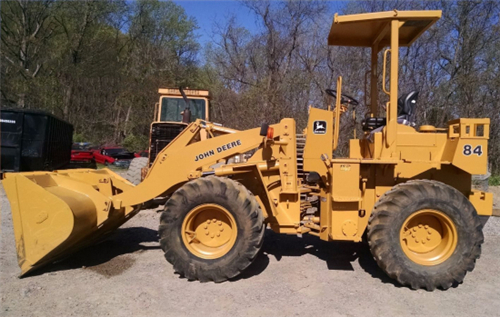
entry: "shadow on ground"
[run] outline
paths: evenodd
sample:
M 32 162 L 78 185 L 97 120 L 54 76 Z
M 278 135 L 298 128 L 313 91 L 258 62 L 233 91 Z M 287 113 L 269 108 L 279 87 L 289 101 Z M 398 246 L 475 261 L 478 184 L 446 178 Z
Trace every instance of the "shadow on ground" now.
M 305 235 L 301 238 L 291 235 L 277 234 L 267 229 L 262 249 L 253 263 L 240 275 L 230 281 L 236 281 L 253 277 L 260 274 L 266 269 L 270 262 L 269 257 L 274 257 L 278 262 L 284 257 L 297 257 L 309 254 L 323 260 L 329 270 L 343 270 L 350 271 L 354 270 L 352 263 L 358 260 L 360 266 L 373 277 L 377 278 L 383 282 L 399 286 L 378 267 L 365 243 L 339 242 L 329 242 L 321 241 L 316 237 Z M 100 243 L 86 248 L 57 263 L 46 266 L 34 272 L 30 276 L 85 267 L 86 268 L 107 277 L 119 275 L 133 266 L 135 259 L 131 254 L 159 248 L 157 230 L 140 227 L 119 229 L 107 239 Z M 153 242 L 152 246 L 147 246 L 142 243 Z
M 372 256 L 366 243 L 340 242 L 325 242 L 313 236 L 305 235 L 301 238 L 291 235 L 277 234 L 269 230 L 267 230 L 262 250 L 259 254 L 254 262 L 241 274 L 231 281 L 249 278 L 263 272 L 268 265 L 270 256 L 275 258 L 278 262 L 284 257 L 297 257 L 309 254 L 314 256 L 324 261 L 329 270 L 337 270 L 354 271 L 352 263 L 357 260 L 362 269 L 373 277 L 378 279 L 384 283 L 388 283 L 399 287 L 401 286 L 387 276 L 378 266 Z
M 47 265 L 25 276 L 29 277 L 43 274 L 80 268 L 86 268 L 107 277 L 119 275 L 133 266 L 135 259 L 129 254 L 160 248 L 158 241 L 157 231 L 142 227 L 134 227 L 132 228 L 122 228 L 118 229 L 106 239 L 101 242 L 83 249 L 55 263 Z M 154 242 L 153 246 L 147 246 L 142 243 Z

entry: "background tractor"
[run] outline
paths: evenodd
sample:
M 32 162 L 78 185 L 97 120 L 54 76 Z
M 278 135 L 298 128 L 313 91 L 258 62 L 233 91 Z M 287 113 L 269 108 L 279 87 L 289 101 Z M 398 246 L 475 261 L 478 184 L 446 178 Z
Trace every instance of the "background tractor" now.
M 471 189 L 471 174 L 486 174 L 489 119 L 460 119 L 449 121 L 445 127 L 421 126 L 416 129 L 412 119 L 416 110 L 416 93 L 405 94 L 398 105 L 398 47 L 410 45 L 441 17 L 441 11 L 392 11 L 376 13 L 335 16 L 328 39 L 330 45 L 371 47 L 371 113 L 364 121 L 365 133 L 361 139 L 351 139 L 349 157 L 332 157 L 338 145 L 341 115 L 350 107 L 358 106 L 358 101 L 342 92 L 342 78 L 338 77 L 336 90 L 326 90 L 335 100 L 335 109 L 310 108 L 307 127 L 302 137 L 298 139 L 295 119 L 286 118 L 277 123 L 241 131 L 221 126 L 199 118 L 185 128 L 157 154 L 143 182 L 135 186 L 110 170 L 70 170 L 7 174 L 3 182 L 12 209 L 19 263 L 22 275 L 98 240 L 138 213 L 146 202 L 157 197 L 169 197 L 161 216 L 159 229 L 160 245 L 175 271 L 190 280 L 221 282 L 236 276 L 251 264 L 262 246 L 266 226 L 278 233 L 298 235 L 311 234 L 322 240 L 360 242 L 366 233 L 371 252 L 382 270 L 403 285 L 430 290 L 440 287 L 444 289 L 461 282 L 479 257 L 483 238 L 481 216 L 485 219 L 492 214 L 492 194 Z M 383 53 L 382 89 L 388 96 L 384 115 L 378 112 L 378 60 L 380 51 L 388 46 Z M 251 153 L 246 161 L 236 162 L 233 157 Z
M 159 102 L 155 104 L 154 118 L 150 128 L 148 157 L 140 157 L 133 159 L 129 166 L 126 178 L 135 185 L 139 184 L 143 180 L 147 174 L 158 153 L 162 150 L 183 131 L 189 123 L 198 119 L 209 121 L 210 107 L 210 94 L 208 90 L 202 90 L 175 88 L 162 88 L 158 90 L 160 95 Z M 184 111 L 189 108 L 189 119 L 186 112 Z M 186 102 L 189 103 L 188 107 Z

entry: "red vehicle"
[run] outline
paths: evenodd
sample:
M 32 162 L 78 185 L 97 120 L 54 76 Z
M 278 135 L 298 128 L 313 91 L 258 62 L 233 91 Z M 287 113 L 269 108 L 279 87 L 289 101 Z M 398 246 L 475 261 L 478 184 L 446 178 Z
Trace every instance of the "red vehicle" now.
M 134 153 L 134 155 L 136 158 L 141 157 L 147 157 L 149 156 L 149 152 L 148 150 L 145 150 L 141 151 Z
M 95 168 L 95 162 L 93 152 L 89 147 L 89 143 L 73 143 L 71 151 L 71 159 L 70 164 L 73 166 L 84 167 L 88 167 Z
M 136 156 L 132 153 L 121 147 L 104 147 L 94 151 L 94 158 L 97 163 L 108 165 L 114 165 L 118 167 L 127 167 L 130 165 L 130 161 Z

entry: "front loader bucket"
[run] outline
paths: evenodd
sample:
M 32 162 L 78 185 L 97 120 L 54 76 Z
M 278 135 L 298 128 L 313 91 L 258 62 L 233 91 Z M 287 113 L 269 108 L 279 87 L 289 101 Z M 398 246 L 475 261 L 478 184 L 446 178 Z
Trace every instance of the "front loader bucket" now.
M 113 208 L 110 197 L 134 186 L 115 173 L 107 169 L 99 170 L 81 170 L 65 170 L 54 172 L 39 172 L 6 174 L 3 183 L 11 207 L 18 260 L 22 275 L 36 268 L 65 256 L 84 246 L 88 245 L 117 228 L 137 212 L 140 208 Z

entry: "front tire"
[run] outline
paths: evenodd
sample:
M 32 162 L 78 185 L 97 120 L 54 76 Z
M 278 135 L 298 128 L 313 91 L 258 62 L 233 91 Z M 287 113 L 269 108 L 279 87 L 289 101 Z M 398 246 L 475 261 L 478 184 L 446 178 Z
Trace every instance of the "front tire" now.
M 139 157 L 132 159 L 132 160 L 128 168 L 126 176 L 126 179 L 135 185 L 137 185 L 142 182 L 141 172 L 142 168 L 146 167 L 148 164 L 149 159 L 146 157 Z
M 414 289 L 424 288 L 431 291 L 438 287 L 446 290 L 451 286 L 462 282 L 467 272 L 474 269 L 476 259 L 479 258 L 483 241 L 482 225 L 475 209 L 465 196 L 454 188 L 436 181 L 416 180 L 398 185 L 383 195 L 376 204 L 369 220 L 368 229 L 368 238 L 371 252 L 378 264 L 390 277 L 395 279 L 401 284 L 409 286 Z
M 258 203 L 252 194 L 242 185 L 230 179 L 211 176 L 204 178 L 200 178 L 187 183 L 175 192 L 168 201 L 161 216 L 161 221 L 159 229 L 160 243 L 166 258 L 173 266 L 175 271 L 190 280 L 222 282 L 238 275 L 253 262 L 262 245 L 265 227 L 262 212 Z

